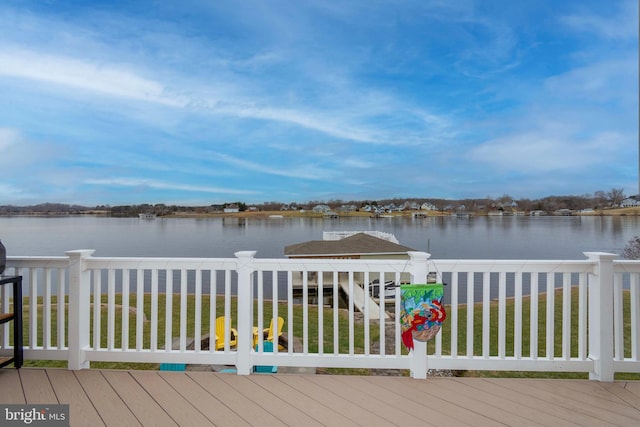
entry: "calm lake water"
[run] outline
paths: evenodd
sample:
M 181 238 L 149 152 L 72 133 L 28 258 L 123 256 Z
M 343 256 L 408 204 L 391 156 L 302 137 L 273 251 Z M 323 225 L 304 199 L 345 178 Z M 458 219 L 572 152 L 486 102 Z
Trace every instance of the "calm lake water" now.
M 393 233 L 401 244 L 417 250 L 430 252 L 433 258 L 446 259 L 584 259 L 583 251 L 599 251 L 620 253 L 632 237 L 640 233 L 640 217 L 554 217 L 477 217 L 466 219 L 447 217 L 433 217 L 421 219 L 403 218 L 355 218 L 333 219 L 303 218 L 262 219 L 215 218 L 199 219 L 159 218 L 152 220 L 80 216 L 76 217 L 0 217 L 0 237 L 10 256 L 63 255 L 65 251 L 76 249 L 96 249 L 95 256 L 188 257 L 233 257 L 234 252 L 241 250 L 256 250 L 258 258 L 282 258 L 287 245 L 313 240 L 322 240 L 322 231 L 361 230 L 377 230 Z

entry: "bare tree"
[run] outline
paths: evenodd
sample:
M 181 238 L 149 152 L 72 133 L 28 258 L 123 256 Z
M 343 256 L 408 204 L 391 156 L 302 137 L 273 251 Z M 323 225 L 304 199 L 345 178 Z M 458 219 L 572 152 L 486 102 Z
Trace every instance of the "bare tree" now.
M 623 251 L 623 257 L 629 259 L 640 259 L 640 236 L 636 236 L 629 240 L 626 246 Z
M 608 192 L 608 197 L 613 207 L 618 207 L 624 198 L 624 190 L 620 188 L 621 189 L 617 189 L 615 188 Z

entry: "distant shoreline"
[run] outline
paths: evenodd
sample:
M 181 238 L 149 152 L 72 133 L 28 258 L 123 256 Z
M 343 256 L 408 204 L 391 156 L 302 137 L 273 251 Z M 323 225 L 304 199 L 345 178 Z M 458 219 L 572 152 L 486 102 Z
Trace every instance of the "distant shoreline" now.
M 170 215 L 158 215 L 158 218 L 223 218 L 227 217 L 238 218 L 258 218 L 269 219 L 270 216 L 276 215 L 285 218 L 323 218 L 324 214 L 311 211 L 290 211 L 248 211 L 232 213 L 216 212 L 203 213 L 177 212 Z M 109 211 L 93 210 L 88 211 L 76 212 L 50 212 L 46 213 L 40 212 L 22 212 L 18 214 L 0 214 L 1 217 L 59 217 L 82 216 L 111 216 Z M 640 216 L 640 207 L 633 207 L 629 208 L 623 208 L 599 210 L 591 212 L 572 212 L 571 216 Z M 415 212 L 426 216 L 427 217 L 449 217 L 453 212 L 427 211 L 413 210 L 385 214 L 386 217 L 390 216 L 395 217 L 411 217 Z M 375 217 L 369 212 L 340 212 L 336 213 L 339 218 L 361 217 Z M 490 216 L 484 212 L 480 213 L 472 212 L 472 216 Z M 113 216 L 116 218 L 136 218 L 132 216 L 126 217 Z M 545 216 L 560 216 L 558 215 L 549 214 Z
M 221 213 L 177 213 L 167 216 L 163 216 L 160 218 L 207 218 L 226 217 L 249 218 L 268 218 L 272 215 L 280 215 L 284 218 L 290 217 L 301 218 L 322 218 L 324 214 L 308 211 L 259 211 L 255 212 Z M 583 213 L 575 212 L 570 216 L 640 216 L 640 207 L 631 208 L 609 209 Z M 411 217 L 413 213 L 419 213 L 431 217 L 448 217 L 452 215 L 452 212 L 416 211 L 404 211 L 385 214 L 395 217 Z M 340 212 L 336 214 L 341 218 L 358 217 L 374 217 L 370 212 Z M 472 213 L 473 216 L 490 216 L 486 213 Z M 560 216 L 558 215 L 548 214 L 547 216 Z

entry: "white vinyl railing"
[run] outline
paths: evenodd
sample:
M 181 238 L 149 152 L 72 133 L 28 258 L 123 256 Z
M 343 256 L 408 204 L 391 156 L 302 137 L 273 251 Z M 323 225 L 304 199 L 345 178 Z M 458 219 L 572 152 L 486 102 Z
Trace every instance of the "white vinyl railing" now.
M 426 378 L 428 369 L 589 372 L 590 379 L 612 382 L 615 372 L 640 372 L 640 261 L 618 261 L 615 254 L 586 253 L 586 260 L 564 261 L 500 260 L 431 260 L 425 252 L 409 252 L 410 260 L 270 259 L 255 258 L 255 252 L 239 251 L 233 259 L 175 258 L 132 258 L 92 257 L 93 250 L 68 251 L 64 257 L 9 257 L 5 274 L 22 275 L 25 334 L 25 360 L 66 360 L 70 369 L 89 368 L 91 362 L 130 362 L 235 365 L 238 374 L 249 374 L 254 365 L 345 368 L 409 369 L 413 378 Z M 445 303 L 448 316 L 439 335 L 430 343 L 420 343 L 407 355 L 400 340 L 400 288 L 388 298 L 380 285 L 379 299 L 364 297 L 374 293 L 373 284 L 396 283 L 425 283 L 430 273 L 446 285 Z M 280 350 L 276 344 L 273 352 L 262 352 L 263 332 L 278 317 L 284 318 Z M 1 327 L 0 349 L 11 349 L 9 327 Z M 7 288 L 0 297 L 1 309 L 8 310 L 12 294 Z M 224 317 L 224 329 L 219 332 L 216 349 L 216 318 Z

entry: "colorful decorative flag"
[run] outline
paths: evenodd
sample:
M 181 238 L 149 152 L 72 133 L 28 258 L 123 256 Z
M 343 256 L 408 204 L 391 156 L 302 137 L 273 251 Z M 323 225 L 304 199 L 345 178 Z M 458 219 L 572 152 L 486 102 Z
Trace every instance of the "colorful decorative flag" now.
M 437 335 L 443 322 L 446 318 L 446 313 L 442 303 L 444 292 L 443 284 L 411 284 L 407 285 L 401 285 L 401 308 L 400 317 L 403 343 L 408 350 L 412 350 L 414 346 L 413 339 L 425 342 Z

